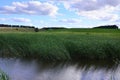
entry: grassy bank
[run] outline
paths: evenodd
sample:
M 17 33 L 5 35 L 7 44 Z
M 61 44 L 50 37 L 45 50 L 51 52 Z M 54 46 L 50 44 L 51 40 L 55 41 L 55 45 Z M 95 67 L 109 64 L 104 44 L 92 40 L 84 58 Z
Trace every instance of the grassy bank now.
M 37 58 L 43 60 L 66 60 L 83 59 L 81 58 L 88 59 L 112 59 L 110 60 L 116 59 L 120 59 L 120 30 L 102 29 L 68 29 L 70 30 L 65 29 L 63 30 L 55 30 L 41 31 L 37 33 L 33 32 L 27 32 L 29 33 L 21 32 L 22 33 L 14 32 L 15 33 L 9 32 L 1 32 L 0 35 L 0 56 L 5 57 L 14 57 L 31 58 Z

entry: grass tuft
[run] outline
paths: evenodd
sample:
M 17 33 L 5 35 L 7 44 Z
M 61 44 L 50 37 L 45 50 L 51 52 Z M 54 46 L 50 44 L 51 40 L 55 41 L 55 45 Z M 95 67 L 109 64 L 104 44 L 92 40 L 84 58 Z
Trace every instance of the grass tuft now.
M 0 69 L 0 80 L 9 80 L 8 76 L 2 71 Z

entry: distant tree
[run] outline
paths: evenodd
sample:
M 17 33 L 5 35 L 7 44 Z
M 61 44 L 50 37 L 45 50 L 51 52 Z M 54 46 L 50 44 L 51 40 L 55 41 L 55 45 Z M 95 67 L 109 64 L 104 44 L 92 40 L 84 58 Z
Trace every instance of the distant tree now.
M 0 27 L 7 27 L 20 28 L 34 28 L 32 29 L 36 28 L 34 26 L 30 26 L 18 25 L 12 25 L 4 24 L 0 24 Z
M 67 29 L 63 27 L 43 27 L 42 30 L 52 30 L 63 29 Z
M 19 25 L 11 25 L 11 27 L 19 27 Z
M 11 25 L 5 24 L 0 24 L 0 27 L 11 27 Z
M 118 29 L 118 26 L 116 25 L 106 25 L 102 26 L 94 27 L 94 28 L 107 29 Z
M 40 30 L 38 28 L 34 28 L 34 31 L 37 32 Z
M 36 28 L 34 26 L 30 26 L 27 28 Z

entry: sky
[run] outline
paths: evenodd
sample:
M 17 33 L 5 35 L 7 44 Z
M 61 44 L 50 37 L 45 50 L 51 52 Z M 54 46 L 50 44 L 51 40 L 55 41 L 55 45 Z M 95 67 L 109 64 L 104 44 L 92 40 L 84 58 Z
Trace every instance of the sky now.
M 59 27 L 76 28 L 91 28 L 96 26 L 105 25 L 115 25 L 113 24 L 120 26 L 120 0 L 0 0 L 0 24 L 4 24 L 19 25 L 24 25 L 35 26 L 39 28 L 46 27 Z

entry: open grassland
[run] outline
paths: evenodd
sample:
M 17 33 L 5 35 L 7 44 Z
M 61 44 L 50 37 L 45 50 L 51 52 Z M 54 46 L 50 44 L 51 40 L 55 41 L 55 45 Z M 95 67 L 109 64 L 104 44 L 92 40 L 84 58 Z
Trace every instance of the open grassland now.
M 48 30 L 37 32 L 27 32 L 29 33 L 23 32 L 0 32 L 0 56 L 3 57 L 15 57 L 28 58 L 32 58 L 44 60 L 67 60 L 86 59 L 97 59 L 95 60 L 104 59 L 112 60 L 116 59 L 120 59 L 120 30 L 118 29 L 78 29 L 63 29 L 59 30 Z
M 21 28 L 9 27 L 0 27 L 0 32 L 34 32 L 34 28 Z

